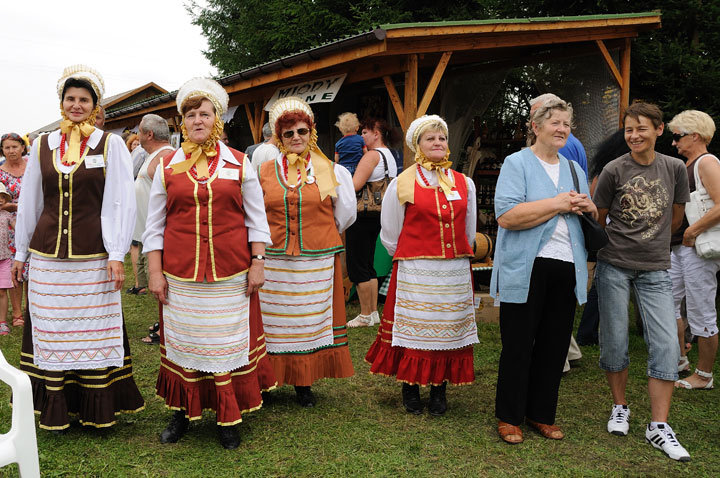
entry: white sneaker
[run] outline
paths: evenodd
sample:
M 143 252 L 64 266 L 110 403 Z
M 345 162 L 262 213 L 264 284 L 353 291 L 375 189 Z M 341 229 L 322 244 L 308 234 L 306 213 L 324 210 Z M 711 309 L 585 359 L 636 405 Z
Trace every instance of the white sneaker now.
M 372 326 L 380 324 L 380 318 L 377 309 L 370 314 L 371 320 L 370 326 L 371 325 Z
M 629 423 L 630 411 L 628 405 L 614 405 L 609 419 L 607 425 L 607 429 L 609 433 L 620 436 L 627 436 L 629 429 Z
M 660 449 L 668 455 L 671 459 L 684 462 L 690 461 L 690 456 L 686 449 L 678 442 L 672 428 L 666 424 L 659 424 L 651 431 L 649 423 L 645 432 L 646 440 L 654 447 Z
M 355 318 L 348 322 L 347 323 L 347 327 L 351 328 L 371 326 L 373 321 L 372 315 L 366 315 L 358 314 Z

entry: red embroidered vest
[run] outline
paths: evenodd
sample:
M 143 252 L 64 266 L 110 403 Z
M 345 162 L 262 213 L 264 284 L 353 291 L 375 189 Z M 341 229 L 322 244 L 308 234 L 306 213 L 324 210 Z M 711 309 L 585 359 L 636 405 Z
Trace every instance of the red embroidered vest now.
M 448 200 L 440 187 L 423 187 L 415 180 L 414 199 L 414 204 L 408 203 L 406 206 L 404 222 L 393 259 L 438 259 L 442 258 L 447 259 L 472 256 L 473 252 L 465 233 L 468 194 L 465 176 L 458 172 L 452 170 L 455 185 L 453 189 L 459 193 L 461 199 L 453 201 Z
M 219 178 L 220 169 L 204 184 L 197 182 L 188 172 L 172 175 L 172 168 L 167 168 L 174 155 L 170 154 L 163 158 L 163 177 L 167 195 L 167 216 L 164 237 L 163 264 L 164 272 L 177 279 L 186 281 L 211 282 L 229 279 L 247 270 L 250 264 L 250 248 L 243 206 L 242 186 L 244 154 L 231 148 L 230 150 L 241 166 L 225 162 L 223 169 L 238 170 L 238 180 Z

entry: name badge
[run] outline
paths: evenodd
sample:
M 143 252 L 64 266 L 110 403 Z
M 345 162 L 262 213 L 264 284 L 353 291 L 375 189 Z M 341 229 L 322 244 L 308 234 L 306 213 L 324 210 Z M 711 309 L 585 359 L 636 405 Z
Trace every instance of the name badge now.
M 236 181 L 239 180 L 239 172 L 241 172 L 237 169 L 223 168 L 219 171 L 218 177 L 221 179 L 225 179 L 232 180 Z
M 446 199 L 449 201 L 454 201 L 462 199 L 458 191 L 454 190 L 453 190 L 446 194 Z
M 95 168 L 100 168 L 105 166 L 103 155 L 87 155 L 84 162 L 86 168 L 90 169 Z

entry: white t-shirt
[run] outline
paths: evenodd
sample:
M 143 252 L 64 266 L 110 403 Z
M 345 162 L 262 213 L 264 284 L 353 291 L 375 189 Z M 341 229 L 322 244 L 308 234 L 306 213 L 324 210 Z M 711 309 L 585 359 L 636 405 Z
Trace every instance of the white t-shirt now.
M 549 240 L 538 253 L 537 257 L 550 258 L 572 263 L 574 262 L 568 227 L 565 218 L 563 214 L 558 214 L 558 219 L 555 230 Z M 559 179 L 559 171 L 560 163 L 550 164 L 536 157 L 554 184 L 557 187 Z

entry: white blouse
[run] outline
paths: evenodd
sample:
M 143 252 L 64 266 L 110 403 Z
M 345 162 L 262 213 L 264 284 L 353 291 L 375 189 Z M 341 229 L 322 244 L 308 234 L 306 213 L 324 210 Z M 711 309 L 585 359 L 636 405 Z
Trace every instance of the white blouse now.
M 111 133 L 107 138 L 107 160 L 105 170 L 105 180 L 102 204 L 100 212 L 102 233 L 104 246 L 109 255 L 108 260 L 122 261 L 130 246 L 131 238 L 135 224 L 136 207 L 131 156 L 124 142 L 120 136 Z M 15 238 L 17 251 L 14 259 L 23 262 L 27 261 L 29 244 L 44 207 L 44 202 L 41 173 L 38 152 L 40 141 L 36 140 L 33 145 L 23 180 L 19 202 Z M 54 150 L 60 148 L 61 134 L 60 129 L 48 134 L 49 149 Z M 87 148 L 96 148 L 104 132 L 96 128 L 89 138 L 87 144 Z M 76 166 L 63 166 L 59 152 L 55 155 L 57 168 L 63 173 L 70 173 Z
M 383 199 L 381 211 L 381 225 L 380 240 L 391 256 L 395 253 L 404 221 L 405 211 L 405 205 L 401 205 L 397 196 L 397 177 L 390 182 Z M 476 189 L 473 181 L 466 176 L 467 192 L 466 226 L 465 231 L 468 241 L 471 247 L 475 240 L 477 216 L 477 210 Z M 438 187 L 438 180 L 435 172 L 428 170 L 421 166 L 425 178 L 431 186 Z M 416 169 L 416 181 L 422 184 L 422 179 Z M 444 169 L 443 173 L 447 175 L 449 170 Z M 412 168 L 417 168 L 413 163 Z
M 340 234 L 341 234 L 351 225 L 355 222 L 357 215 L 357 201 L 351 174 L 346 168 L 338 164 L 333 163 L 335 175 L 339 185 L 336 187 L 337 197 L 332 197 L 334 217 L 337 228 Z M 311 160 L 306 167 L 306 175 L 310 182 L 315 181 L 314 172 Z M 282 172 L 283 170 L 283 154 L 279 153 L 275 160 Z M 291 187 L 287 182 L 287 178 L 283 177 L 286 186 Z
M 245 224 L 248 229 L 248 242 L 262 242 L 271 246 L 271 238 L 265 212 L 263 195 L 256 172 L 245 156 L 243 166 L 242 191 L 243 207 L 245 214 Z M 164 235 L 167 213 L 167 192 L 163 183 L 163 171 L 159 169 L 154 176 L 148 204 L 148 213 L 145 230 L 142 239 L 144 253 L 156 250 L 162 250 L 164 246 Z M 218 142 L 220 146 L 220 154 L 218 166 L 218 173 L 226 163 L 230 163 L 240 166 L 239 162 L 224 143 Z M 169 165 L 184 161 L 186 156 L 183 150 L 179 149 L 170 161 Z

